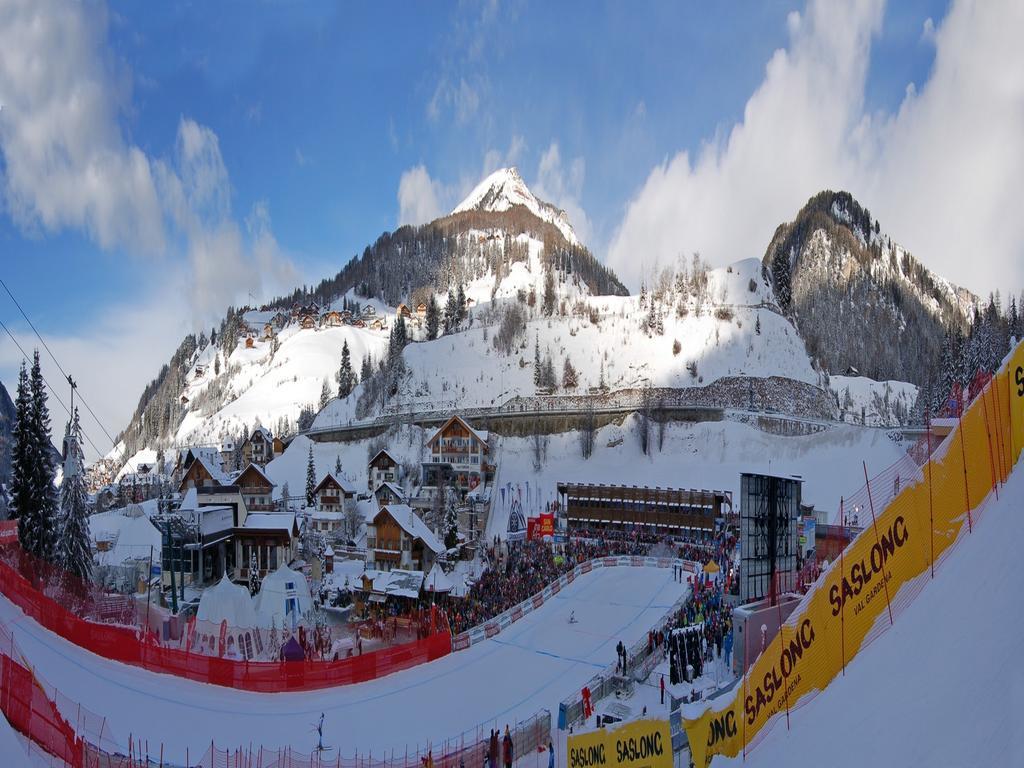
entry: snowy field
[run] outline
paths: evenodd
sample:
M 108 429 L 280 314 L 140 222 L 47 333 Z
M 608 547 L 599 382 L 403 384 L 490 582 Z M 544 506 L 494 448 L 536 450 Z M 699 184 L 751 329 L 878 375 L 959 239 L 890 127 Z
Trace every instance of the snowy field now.
M 200 753 L 213 741 L 219 746 L 259 743 L 271 748 L 288 745 L 308 752 L 316 743 L 311 725 L 325 712 L 324 743 L 340 749 L 343 756 L 411 747 L 458 737 L 462 731 L 510 725 L 547 707 L 556 723 L 558 702 L 576 692 L 596 673 L 614 661 L 617 641 L 630 645 L 645 634 L 688 589 L 673 581 L 671 569 L 622 567 L 595 571 L 576 580 L 553 599 L 494 638 L 434 662 L 372 682 L 330 690 L 289 694 L 254 694 L 187 681 L 104 660 L 74 646 L 29 620 L 6 599 L 0 599 L 0 620 L 9 627 L 22 652 L 40 677 L 89 710 L 106 716 L 116 743 L 126 748 L 129 736 L 165 746 L 165 759 L 184 762 L 186 746 L 192 755 Z M 567 623 L 572 610 L 579 623 Z
M 745 760 L 747 766 L 829 766 L 859 768 L 866 766 L 1024 766 L 1024 668 L 1020 662 L 1024 644 L 1024 619 L 1020 611 L 1020 564 L 1017 544 L 1024 536 L 1024 472 L 1019 468 L 1000 492 L 999 502 L 993 499 L 981 519 L 937 571 L 934 580 L 897 619 L 893 627 L 860 653 L 823 693 L 793 715 L 789 733 L 783 718 Z M 742 759 L 716 758 L 712 766 L 745 764 Z

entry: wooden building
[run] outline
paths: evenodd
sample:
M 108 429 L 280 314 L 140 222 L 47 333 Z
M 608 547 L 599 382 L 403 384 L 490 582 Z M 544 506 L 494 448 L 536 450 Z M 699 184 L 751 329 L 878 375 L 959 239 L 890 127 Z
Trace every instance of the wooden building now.
M 272 460 L 275 454 L 273 436 L 265 427 L 260 426 L 254 429 L 252 433 L 242 445 L 242 464 L 256 464 L 263 467 Z
M 257 464 L 251 463 L 236 477 L 234 484 L 238 486 L 249 512 L 269 512 L 274 511 L 273 492 L 274 484 Z
M 317 509 L 323 512 L 343 512 L 346 502 L 355 503 L 356 490 L 346 480 L 337 478 L 334 474 L 328 473 L 317 485 L 313 492 Z
M 384 482 L 399 482 L 401 478 L 399 474 L 400 469 L 397 460 L 385 449 L 380 449 L 368 463 L 368 491 L 373 492 Z
M 459 416 L 452 416 L 426 441 L 430 454 L 429 461 L 422 463 L 422 485 L 427 488 L 435 488 L 445 485 L 452 487 L 464 494 L 493 479 L 494 466 L 489 463 L 488 433 L 473 428 Z
M 367 561 L 366 568 L 387 571 L 398 569 L 426 571 L 432 566 L 437 554 L 444 551 L 443 546 L 422 519 L 407 505 L 390 505 L 382 507 L 367 527 Z

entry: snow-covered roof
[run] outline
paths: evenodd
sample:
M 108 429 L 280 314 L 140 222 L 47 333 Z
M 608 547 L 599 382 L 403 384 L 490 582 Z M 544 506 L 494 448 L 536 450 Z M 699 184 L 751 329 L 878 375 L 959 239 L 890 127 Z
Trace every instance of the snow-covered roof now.
M 439 563 L 435 562 L 424 580 L 424 589 L 429 592 L 442 593 L 450 592 L 454 587 L 454 583 L 450 577 L 441 569 Z
M 328 481 L 332 481 L 341 488 L 344 493 L 348 495 L 355 495 L 356 490 L 346 478 L 340 478 L 333 473 L 328 472 L 324 477 L 317 485 L 314 490 L 314 494 L 318 493 L 321 489 Z
M 203 591 L 196 616 L 197 622 L 207 622 L 218 626 L 225 620 L 228 626 L 246 628 L 264 626 L 258 619 L 256 610 L 248 590 L 244 587 L 234 584 L 225 574 L 217 584 Z
M 418 538 L 422 540 L 425 546 L 435 553 L 446 551 L 435 535 L 410 506 L 403 504 L 391 504 L 383 506 L 378 514 L 387 512 L 406 533 L 414 538 Z
M 243 528 L 249 530 L 286 531 L 291 535 L 296 531 L 296 522 L 294 513 L 258 513 L 254 512 L 247 515 Z
M 231 483 L 234 484 L 247 472 L 251 470 L 260 475 L 271 487 L 275 487 L 275 483 L 271 480 L 264 470 L 260 466 L 250 462 L 246 467 L 231 477 Z
M 388 457 L 394 465 L 398 465 L 398 461 L 390 452 L 385 449 L 381 449 L 369 460 L 368 465 L 373 465 L 379 457 L 383 455 Z
M 400 488 L 394 483 L 390 481 L 381 482 L 374 491 L 375 496 L 382 488 L 386 488 L 392 492 L 398 499 L 404 499 L 405 495 L 401 488 Z
M 267 442 L 272 442 L 273 438 L 269 430 L 262 426 L 259 426 L 254 429 L 250 437 L 250 440 L 254 438 L 258 435 L 261 435 Z
M 417 598 L 424 580 L 424 573 L 420 571 L 394 569 L 389 571 L 366 570 L 364 576 L 372 581 L 372 591 L 379 594 L 410 598 Z
M 462 425 L 477 439 L 486 445 L 489 434 L 486 430 L 476 430 L 458 415 L 453 415 L 438 429 L 433 434 L 427 442 L 429 444 L 438 439 L 447 427 L 454 422 L 457 421 Z
M 143 515 L 128 515 L 119 510 L 96 514 L 89 517 L 89 525 L 90 533 L 94 541 L 102 540 L 114 542 L 109 550 L 98 553 L 98 559 L 101 565 L 121 565 L 127 561 L 148 558 L 152 551 L 158 558 L 161 550 L 162 542 L 161 532 L 152 524 L 149 518 Z

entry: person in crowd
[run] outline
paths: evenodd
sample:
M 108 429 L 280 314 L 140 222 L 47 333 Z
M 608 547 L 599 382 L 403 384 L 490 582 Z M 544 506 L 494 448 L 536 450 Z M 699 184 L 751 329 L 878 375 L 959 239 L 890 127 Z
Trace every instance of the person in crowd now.
M 503 741 L 503 756 L 505 768 L 512 768 L 514 753 L 513 741 L 509 730 L 509 726 L 507 724 Z

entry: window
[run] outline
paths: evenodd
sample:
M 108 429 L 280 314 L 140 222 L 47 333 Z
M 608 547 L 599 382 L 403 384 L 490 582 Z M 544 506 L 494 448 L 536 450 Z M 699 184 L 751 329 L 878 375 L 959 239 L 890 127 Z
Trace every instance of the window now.
M 251 634 L 252 633 L 246 632 L 244 639 L 244 649 L 243 654 L 246 659 L 250 659 L 253 658 L 253 648 Z

